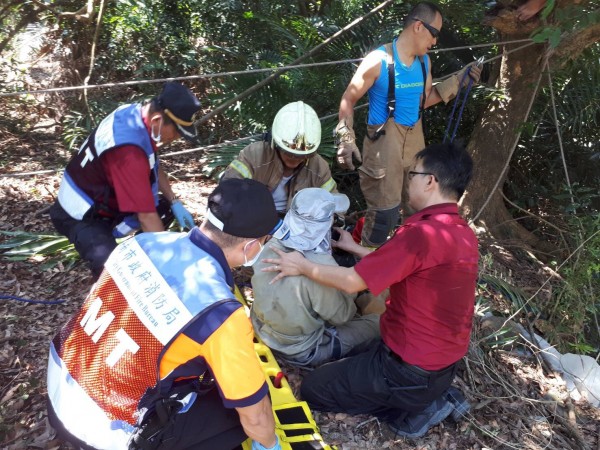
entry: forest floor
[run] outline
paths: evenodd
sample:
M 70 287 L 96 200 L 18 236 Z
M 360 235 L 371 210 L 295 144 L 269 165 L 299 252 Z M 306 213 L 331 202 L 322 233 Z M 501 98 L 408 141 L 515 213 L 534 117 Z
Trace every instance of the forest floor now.
M 414 441 L 396 438 L 383 423 L 369 416 L 355 416 L 314 412 L 314 417 L 326 442 L 341 450 L 358 449 L 591 449 L 600 449 L 600 413 L 585 402 L 570 400 L 560 377 L 547 371 L 535 352 L 520 344 L 503 346 L 489 336 L 490 330 L 478 317 L 473 323 L 472 346 L 463 361 L 454 384 L 462 390 L 472 405 L 471 413 L 460 423 L 446 421 L 435 427 L 424 437 Z M 56 438 L 46 419 L 46 368 L 49 341 L 81 304 L 92 284 L 88 269 L 80 262 L 71 267 L 41 258 L 13 261 L 0 257 L 0 296 L 16 296 L 29 299 L 65 300 L 58 304 L 36 304 L 4 299 L 0 302 L 0 449 L 66 449 L 71 447 Z M 69 155 L 59 140 L 53 121 L 38 124 L 21 136 L 0 122 L 0 231 L 54 232 L 46 211 L 53 202 L 58 191 L 60 176 L 58 172 L 17 177 L 5 174 L 64 168 Z M 548 275 L 543 265 L 521 260 L 496 242 L 490 241 L 481 234 L 482 271 L 504 275 L 510 283 L 531 294 L 542 285 Z M 203 218 L 207 195 L 216 183 L 201 175 L 201 164 L 195 154 L 163 160 L 166 171 L 171 174 L 174 189 L 199 222 Z M 491 311 L 500 316 L 512 311 L 509 302 L 497 293 L 482 287 L 478 293 L 477 312 Z M 297 391 L 304 372 L 285 367 L 291 386 Z M 1 236 L 0 243 L 9 237 Z

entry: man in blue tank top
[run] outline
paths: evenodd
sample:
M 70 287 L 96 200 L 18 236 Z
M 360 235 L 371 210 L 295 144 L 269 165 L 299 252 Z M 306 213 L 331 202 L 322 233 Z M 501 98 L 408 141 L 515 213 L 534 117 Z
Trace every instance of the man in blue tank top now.
M 369 97 L 369 111 L 367 133 L 363 143 L 362 165 L 358 169 L 361 189 L 368 205 L 362 232 L 362 244 L 371 247 L 378 247 L 386 241 L 389 234 L 398 222 L 405 170 L 410 165 L 415 154 L 425 147 L 421 121 L 421 110 L 443 101 L 446 103 L 455 97 L 458 91 L 462 72 L 433 87 L 430 62 L 427 52 L 436 44 L 442 25 L 442 16 L 438 6 L 428 2 L 421 2 L 414 7 L 405 18 L 403 31 L 393 43 L 382 46 L 368 54 L 359 66 L 342 97 L 339 112 L 339 121 L 336 131 L 338 142 L 337 162 L 343 168 L 354 170 L 353 157 L 361 161 L 353 129 L 353 110 L 357 102 L 367 93 Z M 393 62 L 394 89 L 395 107 L 392 115 L 388 106 L 389 79 L 388 62 Z M 480 69 L 471 64 L 470 76 L 476 83 L 479 79 Z

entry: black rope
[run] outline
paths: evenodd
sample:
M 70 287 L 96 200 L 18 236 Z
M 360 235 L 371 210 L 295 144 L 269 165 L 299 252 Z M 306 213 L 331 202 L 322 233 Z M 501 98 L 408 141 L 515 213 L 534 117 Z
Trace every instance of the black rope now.
M 64 303 L 66 301 L 62 299 L 56 300 L 40 300 L 28 299 L 16 296 L 8 295 L 0 295 L 0 300 L 13 300 L 27 303 L 40 304 L 46 304 L 48 305 Z

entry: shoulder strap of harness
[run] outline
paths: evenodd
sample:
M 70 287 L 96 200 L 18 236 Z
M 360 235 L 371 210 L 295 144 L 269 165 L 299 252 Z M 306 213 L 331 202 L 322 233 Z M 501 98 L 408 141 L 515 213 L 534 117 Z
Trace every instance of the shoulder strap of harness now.
M 423 79 L 423 87 L 421 103 L 419 113 L 419 119 L 422 119 L 424 114 L 426 97 L 426 91 L 427 73 L 424 60 L 424 56 L 419 56 L 419 59 L 422 71 Z M 423 135 L 425 135 L 425 124 L 423 119 L 422 124 Z
M 395 93 L 395 69 L 393 53 L 393 43 L 388 43 L 384 45 L 386 53 L 386 60 L 388 76 L 388 97 L 387 99 L 388 115 L 385 122 L 377 129 L 373 136 L 367 135 L 370 140 L 375 141 L 382 135 L 385 134 L 384 126 L 388 119 L 394 115 L 396 102 Z M 427 73 L 423 56 L 419 56 L 419 60 L 423 76 L 423 89 L 420 107 L 419 110 L 419 119 L 421 119 L 425 108 L 426 92 Z M 425 132 L 424 127 L 423 123 L 423 132 Z
M 388 119 L 394 115 L 396 101 L 395 94 L 395 68 L 394 63 L 392 43 L 388 43 L 384 45 L 386 52 L 386 59 L 388 75 L 388 98 L 387 102 L 388 108 Z
M 421 118 L 425 108 L 426 95 L 426 91 L 427 73 L 423 56 L 419 56 L 420 65 L 422 70 L 423 80 L 423 87 L 422 98 L 419 113 L 419 118 Z
M 388 43 L 384 45 L 386 53 L 386 59 L 388 78 L 388 96 L 387 100 L 388 114 L 385 121 L 381 125 L 374 133 L 371 137 L 367 131 L 366 135 L 371 141 L 375 141 L 385 134 L 385 125 L 389 119 L 394 115 L 396 99 L 395 98 L 395 72 L 392 43 Z
M 395 94 L 395 72 L 392 43 L 388 43 L 384 45 L 386 52 L 386 58 L 388 74 L 388 109 L 389 113 L 388 118 L 394 115 L 396 101 Z M 423 90 L 419 114 L 419 118 L 421 118 L 425 108 L 426 92 L 427 73 L 423 56 L 418 56 L 423 76 Z

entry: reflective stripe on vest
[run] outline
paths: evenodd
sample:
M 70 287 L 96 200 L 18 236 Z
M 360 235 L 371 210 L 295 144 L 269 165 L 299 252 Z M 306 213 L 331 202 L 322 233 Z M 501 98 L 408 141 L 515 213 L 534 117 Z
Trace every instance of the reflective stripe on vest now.
M 321 184 L 321 188 L 326 189 L 326 190 L 331 192 L 334 188 L 336 186 L 334 181 L 333 178 L 331 178 L 327 181 L 322 185 Z
M 245 178 L 252 179 L 252 175 L 249 169 L 245 164 L 238 160 L 235 160 L 230 163 L 230 167 L 231 167 L 238 172 L 241 176 Z
M 51 345 L 49 355 L 47 376 L 48 396 L 54 410 L 64 427 L 79 439 L 96 448 L 109 449 L 126 449 L 129 437 L 135 427 L 123 420 L 110 420 L 100 406 L 94 402 L 76 381 L 70 375 L 64 363 L 59 357 L 53 344 Z
M 81 220 L 93 205 L 93 200 L 75 184 L 70 175 L 65 171 L 59 188 L 58 199 L 61 206 L 73 219 Z

